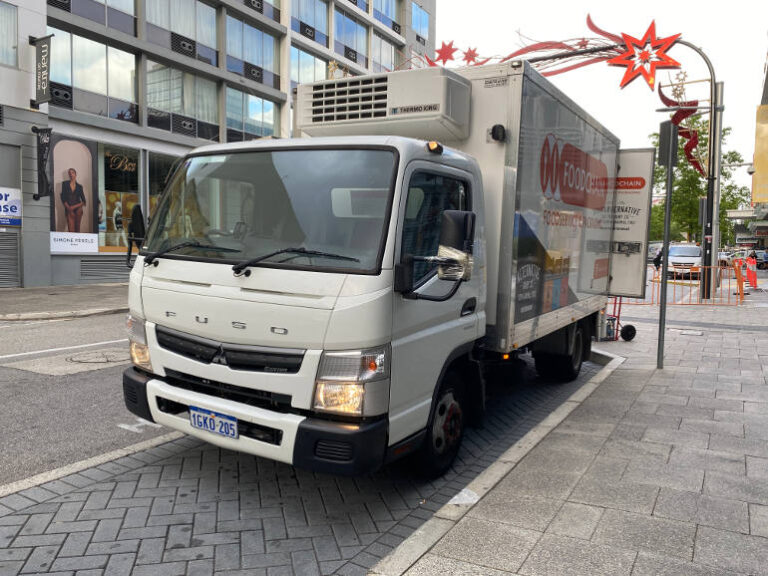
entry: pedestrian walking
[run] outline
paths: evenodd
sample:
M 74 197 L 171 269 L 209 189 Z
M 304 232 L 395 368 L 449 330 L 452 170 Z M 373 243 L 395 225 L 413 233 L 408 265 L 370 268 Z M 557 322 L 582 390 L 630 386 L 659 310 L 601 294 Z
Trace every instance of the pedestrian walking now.
M 655 270 L 658 272 L 660 268 L 662 260 L 662 248 L 657 249 L 657 250 L 653 260 L 653 263 L 655 267 Z

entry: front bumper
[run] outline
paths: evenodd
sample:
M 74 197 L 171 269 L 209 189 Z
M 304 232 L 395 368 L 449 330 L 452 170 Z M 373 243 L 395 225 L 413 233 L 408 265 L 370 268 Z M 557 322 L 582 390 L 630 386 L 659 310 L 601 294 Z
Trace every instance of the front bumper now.
M 384 418 L 375 421 L 351 424 L 307 417 L 299 414 L 278 412 L 210 396 L 171 386 L 160 377 L 147 375 L 133 368 L 128 368 L 123 375 L 124 400 L 127 408 L 141 418 L 162 424 L 221 447 L 264 457 L 315 471 L 335 474 L 358 475 L 377 470 L 384 462 L 388 437 L 388 420 Z M 236 440 L 192 427 L 189 421 L 188 409 L 189 405 L 237 417 L 239 436 Z

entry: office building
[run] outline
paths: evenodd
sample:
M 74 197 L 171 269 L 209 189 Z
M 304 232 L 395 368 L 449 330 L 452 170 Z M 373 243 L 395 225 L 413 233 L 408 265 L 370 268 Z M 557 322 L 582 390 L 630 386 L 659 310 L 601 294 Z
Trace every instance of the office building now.
M 357 75 L 423 65 L 418 55 L 434 55 L 436 0 L 0 0 L 0 181 L 0 194 L 6 193 L 6 205 L 19 196 L 19 218 L 0 218 L 0 286 L 31 286 L 126 280 L 128 271 L 125 261 L 128 218 L 137 202 L 149 217 L 175 160 L 194 147 L 213 142 L 230 142 L 290 135 L 292 89 L 298 84 L 344 75 Z M 50 57 L 51 102 L 35 108 L 35 49 L 28 40 L 52 34 Z M 44 196 L 35 200 L 39 185 L 36 138 L 32 127 L 52 129 Z

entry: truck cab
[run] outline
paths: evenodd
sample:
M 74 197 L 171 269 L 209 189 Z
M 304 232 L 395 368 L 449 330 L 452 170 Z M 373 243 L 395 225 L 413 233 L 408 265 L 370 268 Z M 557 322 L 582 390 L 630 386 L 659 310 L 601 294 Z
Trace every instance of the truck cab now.
M 255 142 L 199 148 L 181 163 L 159 204 L 131 274 L 129 327 L 134 366 L 124 373 L 125 404 L 137 415 L 224 447 L 318 470 L 357 474 L 377 468 L 388 459 L 423 446 L 428 435 L 435 467 L 440 467 L 455 454 L 464 422 L 463 382 L 451 376 L 454 387 L 437 399 L 435 385 L 450 370 L 466 370 L 468 352 L 484 333 L 483 240 L 482 180 L 476 161 L 468 155 L 412 139 L 393 137 L 351 137 Z M 445 212 L 474 214 L 474 225 L 465 247 L 472 257 L 457 279 L 446 279 L 438 259 Z M 425 425 L 430 418 L 436 424 L 427 432 Z

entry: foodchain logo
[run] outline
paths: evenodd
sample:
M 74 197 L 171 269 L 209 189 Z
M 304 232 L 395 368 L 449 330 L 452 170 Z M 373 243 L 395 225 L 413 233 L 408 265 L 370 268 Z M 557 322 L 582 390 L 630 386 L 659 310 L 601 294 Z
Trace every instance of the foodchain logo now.
M 572 205 L 600 211 L 605 208 L 608 177 L 607 168 L 603 162 L 570 144 L 562 141 L 550 133 L 542 145 L 540 160 L 540 179 L 542 191 L 546 197 Z

